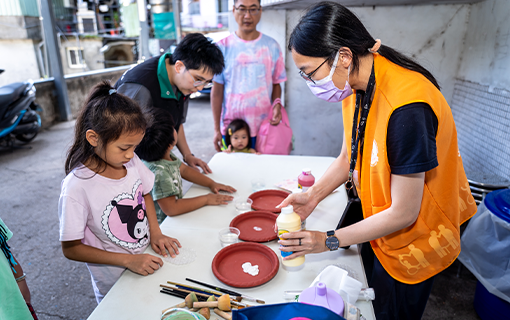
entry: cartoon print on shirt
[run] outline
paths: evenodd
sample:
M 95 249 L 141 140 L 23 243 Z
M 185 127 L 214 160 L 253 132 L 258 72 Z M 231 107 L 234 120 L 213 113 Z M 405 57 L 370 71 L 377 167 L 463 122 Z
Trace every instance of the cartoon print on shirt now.
M 103 213 L 102 220 L 103 229 L 111 241 L 122 247 L 130 249 L 135 249 L 143 247 L 149 242 L 149 229 L 145 203 L 143 196 L 143 188 L 140 178 L 134 184 L 132 194 L 123 193 L 115 197 L 107 206 Z

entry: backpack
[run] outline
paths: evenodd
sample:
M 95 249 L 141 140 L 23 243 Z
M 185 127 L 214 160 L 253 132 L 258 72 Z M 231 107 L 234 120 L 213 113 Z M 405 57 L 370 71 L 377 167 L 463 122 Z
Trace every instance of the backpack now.
M 281 110 L 282 118 L 281 122 L 275 126 L 270 124 L 269 117 L 263 121 L 259 129 L 257 136 L 255 150 L 263 154 L 289 155 L 292 149 L 292 140 L 293 134 L 285 108 L 282 106 Z M 273 113 L 269 113 L 270 116 Z

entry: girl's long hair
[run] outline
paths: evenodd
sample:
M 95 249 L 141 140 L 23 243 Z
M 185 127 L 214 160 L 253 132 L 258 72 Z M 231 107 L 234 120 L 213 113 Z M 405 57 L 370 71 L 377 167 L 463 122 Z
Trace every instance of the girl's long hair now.
M 340 48 L 345 47 L 349 48 L 352 53 L 352 72 L 356 74 L 359 70 L 359 59 L 371 53 L 368 50 L 373 47 L 376 41 L 372 37 L 358 18 L 349 10 L 343 6 L 334 2 L 325 1 L 312 6 L 306 14 L 302 17 L 290 36 L 288 47 L 289 50 L 294 50 L 303 56 L 314 57 L 328 58 L 329 65 L 331 66 L 337 53 Z M 404 68 L 421 73 L 424 76 L 436 87 L 440 90 L 440 86 L 432 74 L 426 69 L 410 58 L 387 46 L 381 45 L 378 53 L 390 61 Z
M 231 144 L 231 136 L 236 132 L 239 130 L 244 129 L 247 131 L 248 139 L 248 143 L 247 147 L 250 148 L 254 148 L 251 145 L 252 140 L 251 142 L 250 130 L 249 126 L 244 120 L 240 119 L 236 119 L 231 122 L 227 128 L 225 138 L 226 147 L 228 148 Z
M 102 81 L 93 88 L 85 102 L 76 121 L 74 140 L 73 144 L 68 151 L 65 167 L 66 176 L 75 168 L 85 163 L 94 166 L 90 169 L 96 173 L 101 173 L 106 169 L 107 163 L 102 158 L 98 156 L 94 148 L 86 139 L 86 132 L 91 129 L 98 135 L 99 139 L 98 149 L 102 152 L 110 142 L 117 140 L 124 133 L 145 132 L 147 121 L 141 109 L 137 103 L 128 97 L 118 93 L 114 90 L 109 81 Z

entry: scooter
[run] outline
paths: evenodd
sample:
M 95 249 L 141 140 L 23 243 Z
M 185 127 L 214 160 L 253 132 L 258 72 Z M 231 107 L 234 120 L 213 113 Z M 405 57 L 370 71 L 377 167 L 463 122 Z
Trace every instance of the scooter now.
M 41 107 L 35 102 L 36 89 L 32 80 L 24 82 L 19 82 L 0 87 L 0 147 L 5 147 L 13 149 L 19 147 L 14 143 L 19 142 L 25 144 L 33 140 L 37 135 L 41 126 L 41 119 L 37 111 L 42 111 Z M 1 68 L 0 73 L 5 71 Z

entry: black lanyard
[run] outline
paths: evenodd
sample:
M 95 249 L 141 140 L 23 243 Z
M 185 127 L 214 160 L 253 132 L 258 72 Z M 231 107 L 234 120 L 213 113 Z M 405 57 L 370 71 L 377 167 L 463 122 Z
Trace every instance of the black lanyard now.
M 358 90 L 356 92 L 356 100 L 355 111 L 353 119 L 352 133 L 351 138 L 351 155 L 349 173 L 348 181 L 346 183 L 347 190 L 353 189 L 353 173 L 356 165 L 358 154 L 358 147 L 361 140 L 363 142 L 368 114 L 372 103 L 372 96 L 375 85 L 375 78 L 374 65 L 372 65 L 372 70 L 369 79 L 366 92 Z M 358 125 L 358 117 L 361 103 L 363 105 L 360 120 Z

